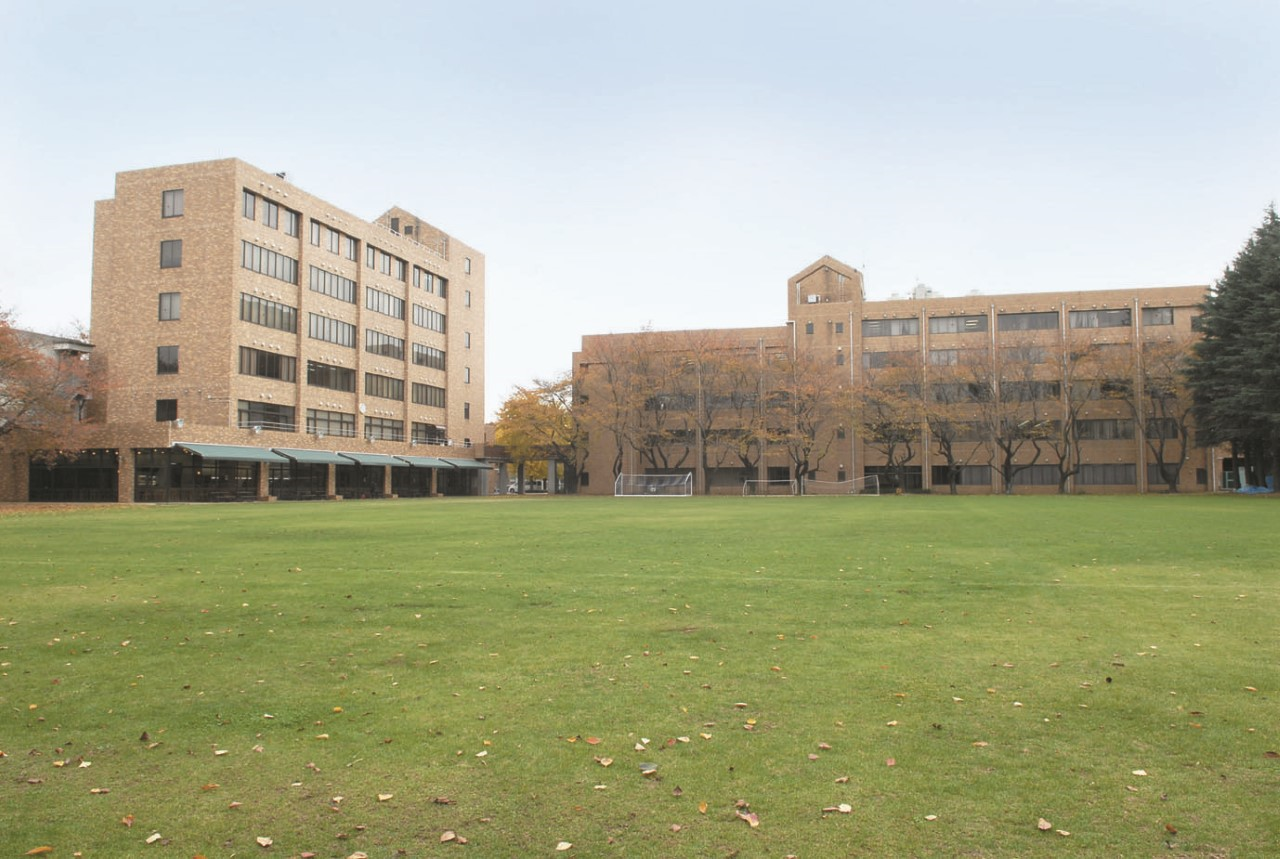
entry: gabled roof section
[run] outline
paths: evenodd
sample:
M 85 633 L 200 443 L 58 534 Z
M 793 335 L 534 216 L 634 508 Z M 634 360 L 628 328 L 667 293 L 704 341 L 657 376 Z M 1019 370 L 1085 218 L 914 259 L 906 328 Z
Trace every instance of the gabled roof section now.
M 789 317 L 793 318 L 797 308 L 802 305 L 857 302 L 866 301 L 862 272 L 830 256 L 824 256 L 788 280 L 788 297 Z

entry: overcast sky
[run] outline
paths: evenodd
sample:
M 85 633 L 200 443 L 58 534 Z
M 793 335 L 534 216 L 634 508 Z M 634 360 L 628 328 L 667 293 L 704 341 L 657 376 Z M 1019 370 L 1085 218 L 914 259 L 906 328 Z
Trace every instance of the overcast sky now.
M 565 372 L 583 334 L 655 329 L 776 325 L 785 319 L 785 279 L 826 253 L 862 269 L 872 300 L 924 283 L 944 295 L 1213 283 L 1280 195 L 1280 2 L 1273 0 L 877 0 L 873 2 L 612 2 L 273 2 L 269 0 L 0 2 L 0 302 L 26 327 L 59 332 L 89 320 L 93 201 L 112 196 L 116 171 L 238 156 L 368 220 L 399 204 L 483 252 L 487 260 L 487 413 L 492 415 L 514 386 Z

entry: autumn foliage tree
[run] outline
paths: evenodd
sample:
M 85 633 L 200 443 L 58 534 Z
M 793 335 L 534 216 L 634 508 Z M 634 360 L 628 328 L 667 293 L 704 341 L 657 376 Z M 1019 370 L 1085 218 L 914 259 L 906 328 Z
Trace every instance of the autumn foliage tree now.
M 494 439 L 507 448 L 509 456 L 517 463 L 522 486 L 525 463 L 552 460 L 564 464 L 565 491 L 572 493 L 577 491 L 578 476 L 583 469 L 588 453 L 585 430 L 573 407 L 575 385 L 571 376 L 564 376 L 551 380 L 536 380 L 530 387 L 518 387 L 500 408 Z
M 15 328 L 8 312 L 0 312 L 0 447 L 28 454 L 37 459 L 52 460 L 60 456 L 72 456 L 83 444 L 87 431 L 85 411 L 89 382 L 85 364 L 75 355 L 51 354 L 40 348 L 38 337 Z

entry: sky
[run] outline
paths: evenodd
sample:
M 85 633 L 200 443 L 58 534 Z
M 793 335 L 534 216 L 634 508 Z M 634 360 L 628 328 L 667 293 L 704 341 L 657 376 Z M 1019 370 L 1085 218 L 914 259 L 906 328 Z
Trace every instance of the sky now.
M 486 256 L 486 414 L 492 417 L 514 388 L 567 373 L 582 335 L 654 329 L 780 325 L 786 320 L 786 279 L 827 254 L 864 271 L 868 299 L 884 299 L 923 283 L 942 295 L 1213 284 L 1280 195 L 1280 2 L 1272 0 L 921 0 L 821 2 L 543 0 L 539 2 L 367 2 L 0 0 L 0 304 L 25 328 L 61 333 L 89 324 L 94 200 L 110 198 L 118 171 L 232 156 L 288 177 L 297 186 L 370 221 L 395 204 L 416 213 Z

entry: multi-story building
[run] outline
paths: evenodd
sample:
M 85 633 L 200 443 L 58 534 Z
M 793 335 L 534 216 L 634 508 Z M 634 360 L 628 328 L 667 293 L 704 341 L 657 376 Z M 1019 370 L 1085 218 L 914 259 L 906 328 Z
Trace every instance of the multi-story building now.
M 113 198 L 96 203 L 92 303 L 93 357 L 102 386 L 94 403 L 101 428 L 99 448 L 114 453 L 119 500 L 375 497 L 486 493 L 488 467 L 476 458 L 483 442 L 485 261 L 481 253 L 398 207 L 369 222 L 304 191 L 280 175 L 229 159 L 119 173 Z
M 583 492 L 611 493 L 616 473 L 692 473 L 697 492 L 740 492 L 747 481 L 805 479 L 827 484 L 874 476 L 884 489 L 976 492 L 1131 492 L 1167 489 L 1172 478 L 1180 491 L 1206 491 L 1230 485 L 1231 476 L 1216 450 L 1195 448 L 1188 430 L 1185 390 L 1174 391 L 1174 375 L 1157 376 L 1193 338 L 1205 286 L 942 297 L 920 286 L 909 297 L 867 302 L 861 272 L 826 256 L 788 280 L 786 323 L 776 327 L 584 336 L 573 363 L 593 421 Z

